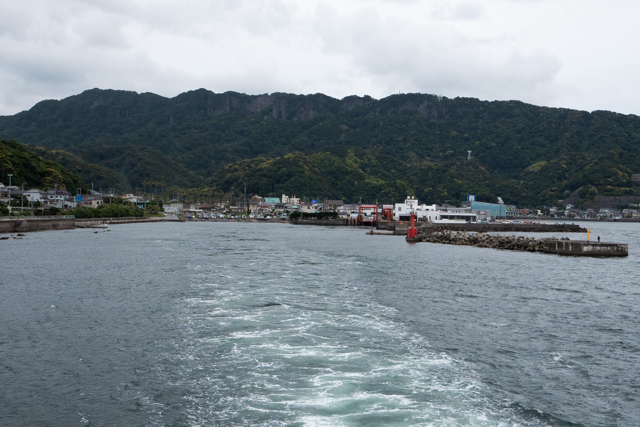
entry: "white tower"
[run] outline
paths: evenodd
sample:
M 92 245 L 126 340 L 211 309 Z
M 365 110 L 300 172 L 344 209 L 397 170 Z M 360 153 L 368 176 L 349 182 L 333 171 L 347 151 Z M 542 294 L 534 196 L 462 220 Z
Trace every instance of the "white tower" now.
M 468 155 L 467 160 L 471 160 L 471 152 L 473 151 L 467 150 L 468 151 Z

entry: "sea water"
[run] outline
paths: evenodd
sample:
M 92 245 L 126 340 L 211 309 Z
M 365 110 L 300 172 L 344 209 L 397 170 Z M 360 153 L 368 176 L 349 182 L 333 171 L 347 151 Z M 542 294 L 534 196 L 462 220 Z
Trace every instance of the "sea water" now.
M 0 426 L 442 426 L 640 426 L 640 323 L 639 246 L 640 226 L 633 224 L 587 224 L 602 240 L 630 244 L 628 259 L 591 259 L 432 244 L 407 244 L 402 237 L 368 236 L 363 229 L 295 226 L 286 224 L 189 222 L 111 226 L 110 231 L 85 229 L 27 234 L 22 240 L 0 241 Z

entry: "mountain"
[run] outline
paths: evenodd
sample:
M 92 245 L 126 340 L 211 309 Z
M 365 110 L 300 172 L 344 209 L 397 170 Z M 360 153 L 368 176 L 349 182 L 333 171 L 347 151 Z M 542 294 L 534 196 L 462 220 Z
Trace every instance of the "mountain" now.
M 42 188 L 49 187 L 53 188 L 57 184 L 59 189 L 65 189 L 74 194 L 77 188 L 82 188 L 82 182 L 79 177 L 57 163 L 42 158 L 30 150 L 24 145 L 11 140 L 4 140 L 0 139 L 0 174 L 1 180 L 5 185 L 9 186 L 9 179 L 8 174 L 14 174 L 11 178 L 11 184 L 18 186 L 25 184 L 25 188 L 29 189 L 35 187 Z
M 247 180 L 258 194 L 286 192 L 324 197 L 343 195 L 348 200 L 389 198 L 384 194 L 411 193 L 430 203 L 462 200 L 468 191 L 492 202 L 499 195 L 507 202 L 523 205 L 554 204 L 559 200 L 579 194 L 586 199 L 599 195 L 616 196 L 640 194 L 630 175 L 640 172 L 640 117 L 603 111 L 589 112 L 535 106 L 516 101 L 482 101 L 470 98 L 442 98 L 425 94 L 402 94 L 380 99 L 352 96 L 339 100 L 321 94 L 307 95 L 283 94 L 248 95 L 232 92 L 218 94 L 202 89 L 166 98 L 154 94 L 95 89 L 58 101 L 46 100 L 17 115 L 0 117 L 0 136 L 33 145 L 66 151 L 89 164 L 105 166 L 120 176 L 101 181 L 102 187 L 140 188 L 150 180 L 178 187 L 214 186 L 221 191 L 238 191 Z M 383 166 L 359 171 L 349 163 L 350 156 L 364 159 L 365 164 Z M 362 182 L 384 181 L 386 185 L 362 187 Z M 298 165 L 292 170 L 282 167 L 287 162 Z M 350 173 L 359 179 L 342 179 Z

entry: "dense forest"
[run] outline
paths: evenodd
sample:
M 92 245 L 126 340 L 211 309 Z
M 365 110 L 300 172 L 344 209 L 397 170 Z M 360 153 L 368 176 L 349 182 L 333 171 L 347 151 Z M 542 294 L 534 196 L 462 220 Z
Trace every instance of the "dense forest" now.
M 248 192 L 263 195 L 295 194 L 299 196 L 341 198 L 350 201 L 398 201 L 411 193 L 427 203 L 458 202 L 471 193 L 486 201 L 495 201 L 497 196 L 520 206 L 552 205 L 573 195 L 587 200 L 598 195 L 617 196 L 640 194 L 638 185 L 631 180 L 632 173 L 640 173 L 640 117 L 603 111 L 589 112 L 533 106 L 516 101 L 484 101 L 468 98 L 441 98 L 425 94 L 402 94 L 380 99 L 352 96 L 339 100 L 321 94 L 297 95 L 278 93 L 253 96 L 231 92 L 218 94 L 202 89 L 185 93 L 169 99 L 154 94 L 95 89 L 58 101 L 46 100 L 17 115 L 0 117 L 0 136 L 31 145 L 41 157 L 55 160 L 97 186 L 124 191 L 143 187 L 148 182 L 179 188 L 199 188 L 213 191 L 239 193 L 246 183 Z
M 11 182 L 12 185 L 21 186 L 24 184 L 26 189 L 37 188 L 53 188 L 57 185 L 59 189 L 65 189 L 74 194 L 77 188 L 81 188 L 82 183 L 79 177 L 60 165 L 50 160 L 45 160 L 30 150 L 25 145 L 9 140 L 0 140 L 0 181 L 9 186 L 9 179 L 8 175 L 12 173 Z

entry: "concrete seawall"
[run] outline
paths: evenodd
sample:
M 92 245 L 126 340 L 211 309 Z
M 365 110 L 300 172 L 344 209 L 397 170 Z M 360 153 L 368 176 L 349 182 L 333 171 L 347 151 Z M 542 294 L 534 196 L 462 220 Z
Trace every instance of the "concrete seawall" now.
M 170 220 L 165 218 L 159 217 L 125 217 L 121 218 L 105 218 L 75 219 L 75 226 L 78 228 L 91 228 L 98 225 L 112 225 L 125 224 L 148 223 L 164 222 L 173 221 L 178 221 L 176 220 Z
M 343 219 L 327 220 L 321 220 L 312 219 L 308 220 L 292 220 L 291 223 L 298 225 L 310 225 L 331 226 L 342 226 L 357 225 L 356 220 Z
M 601 242 L 581 241 L 560 240 L 546 241 L 541 244 L 540 252 L 559 254 L 559 255 L 580 256 L 603 257 L 623 257 L 628 256 L 628 244 L 609 243 Z
M 26 232 L 39 231 L 56 230 L 75 229 L 75 219 L 72 217 L 22 217 L 24 218 L 12 219 L 0 219 L 0 233 Z

